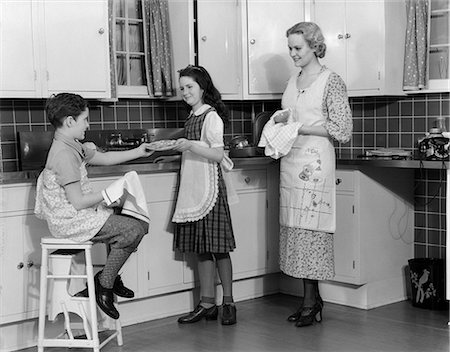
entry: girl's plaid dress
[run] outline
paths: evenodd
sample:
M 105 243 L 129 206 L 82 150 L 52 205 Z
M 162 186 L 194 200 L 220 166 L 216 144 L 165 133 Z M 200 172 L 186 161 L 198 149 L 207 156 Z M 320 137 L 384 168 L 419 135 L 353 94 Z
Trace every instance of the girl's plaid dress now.
M 202 219 L 196 222 L 174 223 L 175 229 L 174 234 L 175 248 L 181 252 L 208 253 L 227 253 L 233 250 L 236 246 L 232 227 L 231 218 L 227 197 L 227 192 L 220 165 L 217 163 L 219 178 L 219 188 L 218 197 L 215 205 L 211 211 Z M 185 124 L 185 137 L 190 140 L 200 140 L 203 123 L 208 113 L 215 110 L 212 108 L 197 116 L 193 114 L 188 118 Z

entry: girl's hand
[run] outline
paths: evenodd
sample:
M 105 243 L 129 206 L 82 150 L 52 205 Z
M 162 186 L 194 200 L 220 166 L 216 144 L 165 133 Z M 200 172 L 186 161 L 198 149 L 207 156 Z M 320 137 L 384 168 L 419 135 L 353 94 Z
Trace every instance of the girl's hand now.
M 189 140 L 185 138 L 179 138 L 173 148 L 173 150 L 183 152 L 192 148 L 193 143 Z
M 148 157 L 154 153 L 154 151 L 149 149 L 149 147 L 148 149 L 149 143 L 143 143 L 138 147 L 136 149 L 140 157 Z

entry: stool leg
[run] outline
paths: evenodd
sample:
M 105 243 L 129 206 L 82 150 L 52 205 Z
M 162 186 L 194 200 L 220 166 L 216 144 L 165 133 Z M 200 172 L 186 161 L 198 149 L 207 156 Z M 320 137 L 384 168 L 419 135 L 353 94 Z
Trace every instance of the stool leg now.
M 39 311 L 38 334 L 38 352 L 44 352 L 44 346 L 43 346 L 45 327 L 46 312 L 47 290 L 47 285 L 48 263 L 48 252 L 47 248 L 43 245 L 42 252 L 40 279 L 40 292 Z
M 120 319 L 116 319 L 118 320 L 115 320 L 115 326 L 117 333 L 117 342 L 118 346 L 123 346 L 123 340 L 121 324 Z
M 86 266 L 87 282 L 88 288 L 89 300 L 91 315 L 91 319 L 92 337 L 94 345 L 94 352 L 99 352 L 99 341 L 98 332 L 97 309 L 94 278 L 92 258 L 91 255 L 91 249 L 85 250 Z

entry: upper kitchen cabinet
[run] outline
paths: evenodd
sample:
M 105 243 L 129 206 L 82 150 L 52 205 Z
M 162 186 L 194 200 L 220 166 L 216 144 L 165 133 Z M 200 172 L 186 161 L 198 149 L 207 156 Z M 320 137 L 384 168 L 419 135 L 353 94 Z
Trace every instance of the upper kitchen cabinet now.
M 79 94 L 86 98 L 110 98 L 110 72 L 108 26 L 108 0 L 94 1 L 43 1 L 41 9 L 42 48 L 41 55 L 42 63 L 43 91 L 45 96 L 65 91 Z
M 449 56 L 450 38 L 449 34 L 450 26 L 450 6 L 448 0 L 433 0 L 431 3 L 431 9 L 429 33 L 430 37 L 429 60 L 429 85 L 428 89 L 431 91 L 437 91 L 448 92 L 450 89 L 450 82 L 449 75 L 450 63 Z
M 46 98 L 52 94 L 65 91 L 77 93 L 86 98 L 110 98 L 109 57 L 108 18 L 107 0 L 89 2 L 85 1 L 41 1 L 25 0 L 21 1 L 3 0 L 0 3 L 0 36 L 1 40 L 0 51 L 0 98 Z
M 297 0 L 282 0 L 275 2 L 271 2 L 264 0 L 248 0 L 244 1 L 230 0 L 211 1 L 207 0 L 197 0 L 196 4 L 197 42 L 197 56 L 198 64 L 205 67 L 210 73 L 216 86 L 222 95 L 223 99 L 279 99 L 285 88 L 289 78 L 295 71 L 295 67 L 289 55 L 285 33 L 288 28 L 294 24 L 304 20 L 304 2 Z
M 36 59 L 38 55 L 36 46 L 33 44 L 37 42 L 37 34 L 33 29 L 37 20 L 36 13 L 33 9 L 35 7 L 35 3 L 31 1 L 9 1 L 1 0 L 0 6 L 0 97 L 38 97 L 40 89 L 37 82 L 38 68 L 38 63 Z
M 243 73 L 245 78 L 243 87 L 244 99 L 261 99 L 280 98 L 285 89 L 290 76 L 299 70 L 295 67 L 289 54 L 286 35 L 286 30 L 293 25 L 305 20 L 304 1 L 292 0 L 267 1 L 263 0 L 246 0 L 246 7 L 243 11 L 243 39 L 244 43 L 243 48 L 244 60 Z
M 206 69 L 210 74 L 216 87 L 220 92 L 223 99 L 238 99 L 242 97 L 241 88 L 241 66 L 242 68 L 241 56 L 240 5 L 238 1 L 234 0 L 220 0 L 216 1 L 206 0 L 197 0 L 197 51 L 198 63 Z
M 365 1 L 343 0 L 311 0 L 308 7 L 311 19 L 319 25 L 324 34 L 327 50 L 324 58 L 321 62 L 341 76 L 346 83 L 349 96 L 394 95 L 404 95 L 402 90 L 404 46 L 406 26 L 406 13 L 404 1 L 398 0 L 379 0 Z

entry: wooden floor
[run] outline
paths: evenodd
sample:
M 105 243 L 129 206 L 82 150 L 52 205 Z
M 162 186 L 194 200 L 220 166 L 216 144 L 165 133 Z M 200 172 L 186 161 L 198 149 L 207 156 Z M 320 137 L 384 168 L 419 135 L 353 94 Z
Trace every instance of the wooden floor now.
M 309 327 L 297 328 L 285 319 L 295 308 L 297 299 L 292 296 L 279 294 L 237 303 L 238 315 L 238 323 L 233 326 L 222 326 L 219 321 L 203 321 L 190 325 L 179 325 L 174 317 L 166 318 L 123 328 L 124 346 L 118 348 L 115 339 L 100 351 L 104 352 L 133 351 L 165 352 L 240 351 L 251 352 L 278 351 L 327 351 L 358 352 L 362 351 L 393 352 L 405 351 L 410 352 L 449 352 L 450 330 L 448 326 L 448 311 L 427 310 L 415 307 L 408 301 L 393 304 L 367 311 L 333 304 L 325 303 L 322 323 Z M 76 349 L 46 348 L 45 351 L 54 352 L 66 351 L 77 352 L 93 350 Z M 21 351 L 28 352 L 37 350 L 34 348 Z

